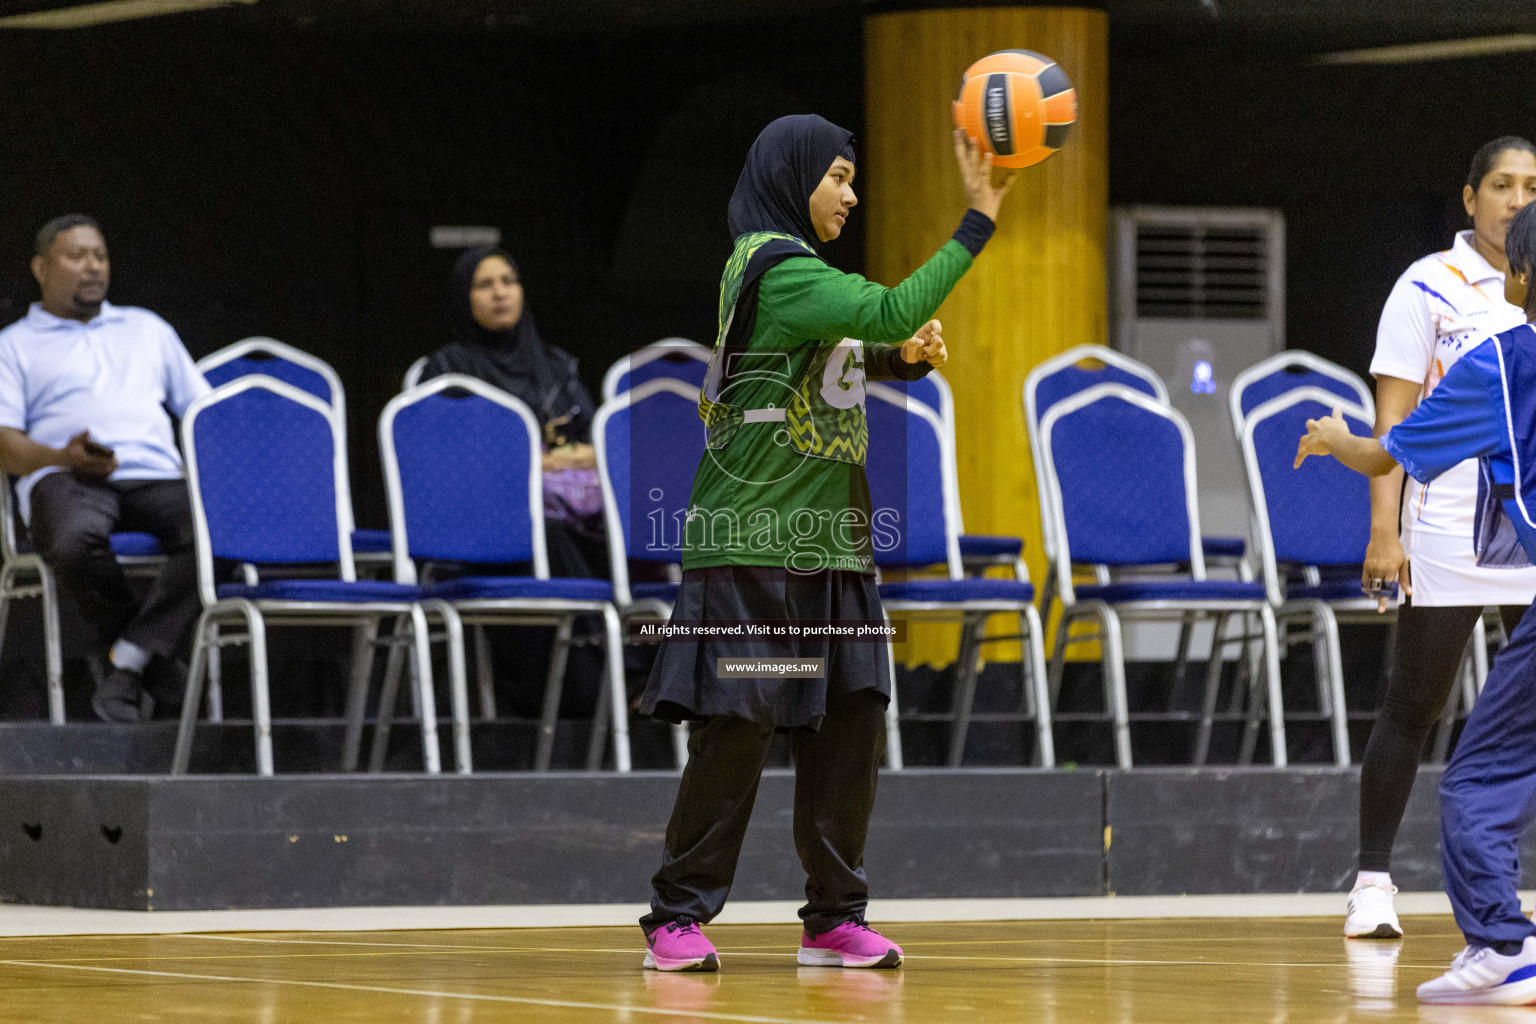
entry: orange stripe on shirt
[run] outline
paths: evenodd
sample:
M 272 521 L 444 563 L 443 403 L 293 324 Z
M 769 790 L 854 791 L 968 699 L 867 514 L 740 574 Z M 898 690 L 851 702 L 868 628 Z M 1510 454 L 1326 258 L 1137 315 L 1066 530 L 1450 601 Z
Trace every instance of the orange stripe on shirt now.
M 1470 281 L 1462 271 L 1453 264 L 1442 260 L 1442 265 L 1460 279 L 1463 283 L 1472 288 L 1486 300 L 1492 302 L 1493 300 L 1477 283 Z

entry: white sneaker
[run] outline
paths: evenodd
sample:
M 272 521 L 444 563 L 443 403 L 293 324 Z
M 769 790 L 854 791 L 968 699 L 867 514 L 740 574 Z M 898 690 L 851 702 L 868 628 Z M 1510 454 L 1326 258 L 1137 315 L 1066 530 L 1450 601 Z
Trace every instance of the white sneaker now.
M 1364 883 L 1356 886 L 1350 893 L 1344 933 L 1347 938 L 1371 938 L 1394 939 L 1401 938 L 1403 932 L 1394 908 L 1393 898 L 1398 891 L 1396 886 L 1373 883 Z
M 1418 1000 L 1429 1003 L 1499 1005 L 1524 1005 L 1536 1003 L 1536 936 L 1526 938 L 1520 953 L 1504 956 L 1487 947 L 1466 947 L 1452 962 L 1451 969 L 1439 977 L 1420 985 L 1417 990 Z

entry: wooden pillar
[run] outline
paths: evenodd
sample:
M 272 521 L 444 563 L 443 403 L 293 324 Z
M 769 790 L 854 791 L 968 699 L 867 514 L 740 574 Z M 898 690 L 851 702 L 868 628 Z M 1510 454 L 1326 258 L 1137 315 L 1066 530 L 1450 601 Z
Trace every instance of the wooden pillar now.
M 1039 585 L 1046 578 L 1037 493 L 1022 404 L 1022 382 L 1035 363 L 1080 343 L 1106 343 L 1107 125 L 1107 17 L 1102 8 L 1034 6 L 947 7 L 931 3 L 928 8 L 870 15 L 866 21 L 866 125 L 859 160 L 867 194 L 867 266 L 871 279 L 893 286 L 926 260 L 956 228 L 965 200 L 953 154 L 951 106 L 964 68 L 991 51 L 1019 48 L 1042 52 L 1063 67 L 1077 91 L 1079 117 L 1064 148 L 1041 164 L 1022 170 L 1000 213 L 997 234 L 939 311 L 951 359 L 943 371 L 955 395 L 959 481 L 967 532 L 1023 536 L 1032 579 Z M 908 665 L 952 661 L 956 646 L 954 629 L 919 628 L 902 654 Z M 998 645 L 988 650 L 989 659 L 1018 657 Z

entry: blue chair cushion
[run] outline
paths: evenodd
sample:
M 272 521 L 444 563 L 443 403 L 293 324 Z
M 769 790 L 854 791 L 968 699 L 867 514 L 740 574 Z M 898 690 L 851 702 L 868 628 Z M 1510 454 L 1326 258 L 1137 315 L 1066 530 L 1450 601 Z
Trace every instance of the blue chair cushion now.
M 1240 558 L 1244 555 L 1246 548 L 1245 539 L 1240 537 L 1216 537 L 1206 536 L 1201 538 L 1203 553 L 1208 557 L 1217 557 Z
M 1136 601 L 1263 600 L 1267 597 L 1262 583 L 1221 580 L 1196 581 L 1185 579 L 1150 580 L 1100 585 L 1075 586 L 1077 600 L 1097 600 L 1112 604 Z
M 1032 602 L 1035 592 L 1033 584 L 1011 580 L 968 578 L 959 580 L 940 579 L 882 583 L 879 588 L 881 599 L 888 601 L 897 601 L 957 603 L 967 601 L 997 601 Z
M 1284 589 L 1288 599 L 1298 600 L 1311 599 L 1326 601 L 1338 601 L 1360 599 L 1368 597 L 1363 591 L 1358 577 L 1326 580 L 1317 585 L 1290 584 Z M 1397 592 L 1397 583 L 1392 583 L 1388 591 L 1388 596 L 1395 599 Z
M 1022 552 L 1024 544 L 1023 539 L 1015 537 L 965 534 L 959 537 L 959 548 L 962 556 L 983 557 L 996 557 L 1017 558 Z
M 680 584 L 671 582 L 643 582 L 631 584 L 631 597 L 637 600 L 646 599 L 653 599 L 660 600 L 669 604 L 676 604 L 680 590 Z
M 265 600 L 362 603 L 373 602 L 415 602 L 421 598 L 421 590 L 415 586 L 384 581 L 368 580 L 352 582 L 327 579 L 281 579 L 262 582 L 255 585 L 239 584 L 222 584 L 215 589 L 219 598 L 245 598 L 251 600 Z
M 135 532 L 126 532 L 110 535 L 110 546 L 115 555 L 125 557 L 134 557 L 157 556 L 163 553 L 158 541 L 150 534 Z M 18 537 L 17 549 L 19 554 L 34 554 L 37 549 L 29 536 Z
M 426 596 L 452 601 L 470 600 L 526 599 L 533 600 L 543 599 L 583 601 L 610 601 L 614 598 L 612 584 L 605 580 L 569 578 L 554 578 L 543 580 L 525 576 L 487 577 L 469 576 L 455 579 L 425 587 Z
M 110 542 L 113 554 L 123 557 L 140 557 L 157 556 L 163 553 L 158 541 L 153 535 L 139 532 L 124 532 L 111 535 Z
M 354 553 L 389 553 L 392 549 L 392 539 L 389 530 L 354 529 L 351 536 L 351 541 Z

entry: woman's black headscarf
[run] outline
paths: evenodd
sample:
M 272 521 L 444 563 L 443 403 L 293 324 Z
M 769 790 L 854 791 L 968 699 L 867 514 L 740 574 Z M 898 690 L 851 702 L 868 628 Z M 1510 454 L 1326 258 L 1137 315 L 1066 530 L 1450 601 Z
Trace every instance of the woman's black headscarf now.
M 817 115 L 789 115 L 775 120 L 763 129 L 750 149 L 728 207 L 728 226 L 733 238 L 751 232 L 773 231 L 791 234 L 820 251 L 821 245 L 809 216 L 808 201 L 836 157 L 841 156 L 853 161 L 852 134 Z
M 545 344 L 525 300 L 520 320 L 508 330 L 494 331 L 483 328 L 473 315 L 470 297 L 475 274 L 482 262 L 492 256 L 504 258 L 521 279 L 516 262 L 503 250 L 491 245 L 466 250 L 457 258 L 450 275 L 447 312 L 452 342 L 431 356 L 422 379 L 453 372 L 472 375 L 526 402 L 542 424 L 570 418 L 558 432 L 569 440 L 587 441 L 593 402 L 576 375 L 576 360 L 561 350 Z
M 747 233 L 770 232 L 789 234 L 806 243 L 820 256 L 824 244 L 818 239 L 809 212 L 809 200 L 837 156 L 854 161 L 853 134 L 816 115 L 788 115 L 771 122 L 760 134 L 750 149 L 728 207 L 728 226 L 733 239 Z M 726 343 L 728 347 L 743 345 L 755 328 L 758 284 L 761 276 L 784 259 L 807 256 L 805 248 L 794 242 L 774 239 L 755 250 L 745 269 Z

